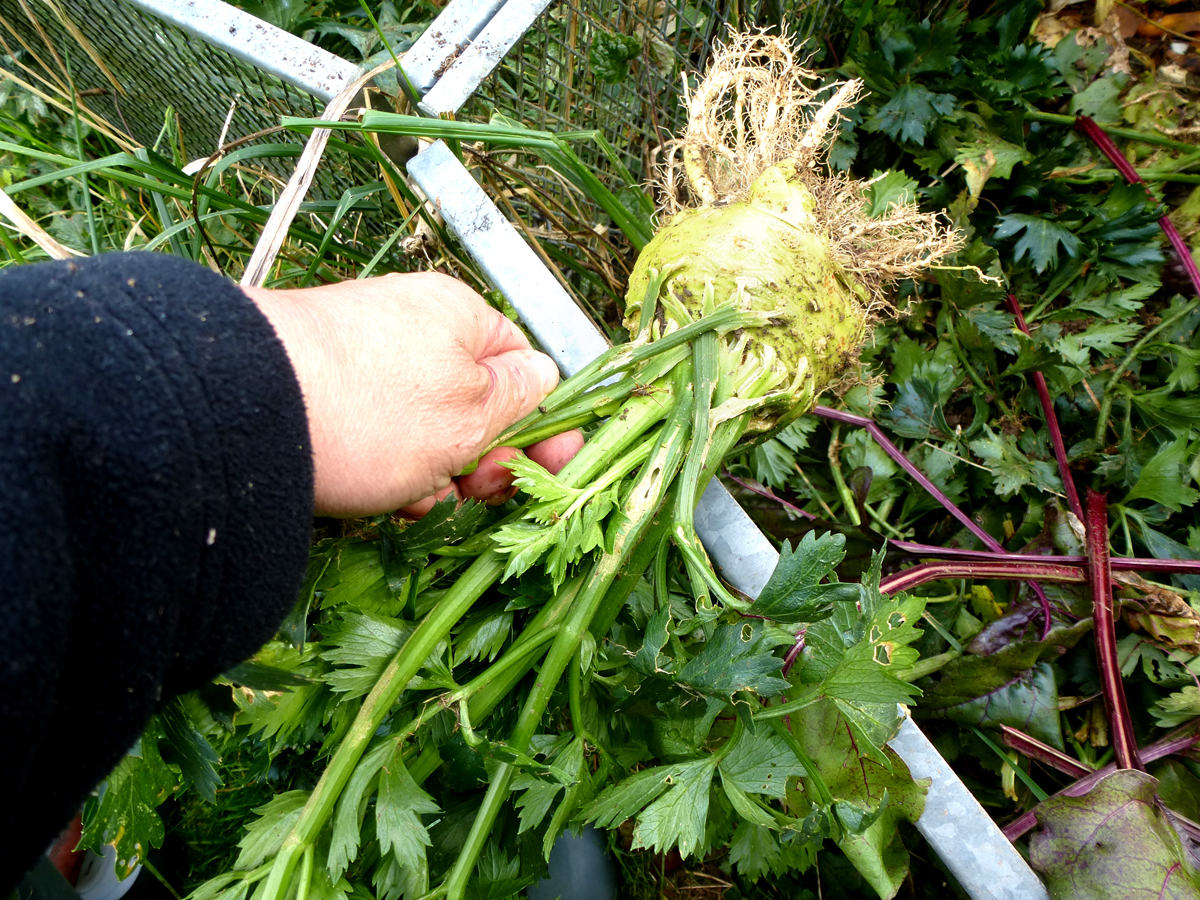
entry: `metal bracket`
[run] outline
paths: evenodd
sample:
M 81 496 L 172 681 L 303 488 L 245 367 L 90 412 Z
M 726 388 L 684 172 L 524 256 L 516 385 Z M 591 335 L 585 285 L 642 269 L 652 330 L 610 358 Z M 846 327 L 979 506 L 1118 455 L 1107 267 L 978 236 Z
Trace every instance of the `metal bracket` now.
M 418 108 L 433 118 L 456 112 L 491 73 L 515 43 L 525 34 L 548 5 L 551 0 L 487 0 L 481 3 L 470 0 L 453 1 L 406 54 L 403 65 L 407 76 L 415 89 L 424 93 Z
M 583 312 L 579 310 L 537 257 L 444 143 L 438 142 L 409 162 L 408 173 L 437 206 L 449 227 L 495 287 L 506 296 L 545 349 L 568 376 L 608 347 L 607 342 Z M 907 714 L 897 735 L 889 744 L 917 778 L 928 777 L 933 780 L 917 827 L 963 887 L 975 900 L 1049 900 L 1044 885 Z M 696 512 L 696 528 L 715 565 L 726 580 L 750 596 L 758 596 L 778 561 L 778 552 L 721 484 L 714 479 L 706 488 Z
M 132 6 L 155 16 L 255 67 L 277 77 L 283 81 L 324 101 L 329 101 L 363 73 L 359 67 L 304 40 L 220 0 L 125 0 Z

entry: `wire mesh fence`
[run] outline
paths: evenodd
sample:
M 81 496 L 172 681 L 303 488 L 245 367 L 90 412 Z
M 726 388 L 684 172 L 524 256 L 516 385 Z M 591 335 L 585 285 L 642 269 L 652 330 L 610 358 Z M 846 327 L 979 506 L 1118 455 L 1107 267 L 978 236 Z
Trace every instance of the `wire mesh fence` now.
M 465 109 L 466 117 L 485 120 L 496 111 L 529 127 L 554 132 L 596 130 L 612 148 L 615 160 L 597 142 L 583 141 L 573 146 L 579 157 L 621 197 L 649 182 L 656 155 L 664 142 L 681 131 L 685 118 L 680 99 L 684 79 L 694 80 L 703 71 L 714 43 L 733 25 L 785 31 L 807 42 L 813 55 L 824 55 L 830 34 L 844 26 L 845 16 L 828 0 L 763 0 L 741 4 L 724 0 L 567 0 L 552 5 L 477 91 Z M 572 291 L 596 315 L 614 325 L 613 306 L 604 302 L 604 294 L 620 293 L 629 256 L 604 214 L 571 189 L 559 172 L 528 159 L 517 174 L 523 182 L 485 172 L 492 194 L 503 193 L 501 207 L 524 223 L 528 235 L 539 239 Z
M 559 0 L 542 15 L 460 113 L 460 118 L 486 120 L 495 110 L 532 128 L 554 131 L 596 130 L 612 148 L 608 156 L 597 142 L 581 141 L 575 150 L 616 192 L 637 190 L 648 179 L 656 150 L 683 124 L 679 96 L 683 80 L 702 70 L 714 41 L 731 23 L 787 30 L 802 37 L 827 35 L 841 14 L 826 0 L 633 0 Z M 220 147 L 274 127 L 282 116 L 319 116 L 324 102 L 121 0 L 0 0 L 0 69 L 48 98 L 70 98 L 133 145 L 154 147 L 180 164 L 209 156 Z M 485 186 L 538 244 L 577 298 L 618 293 L 628 253 L 606 217 L 560 175 L 532 156 L 475 156 Z M 334 146 L 327 150 L 308 195 L 310 201 L 334 203 L 348 191 L 379 180 L 379 170 L 368 158 Z M 396 229 L 402 216 L 382 190 L 339 227 L 338 238 L 373 253 L 372 240 Z M 267 180 L 280 182 L 290 176 L 295 159 L 267 156 L 254 161 Z M 304 137 L 276 131 L 259 142 L 300 144 Z M 390 260 L 390 268 L 407 268 L 416 263 L 397 255 Z

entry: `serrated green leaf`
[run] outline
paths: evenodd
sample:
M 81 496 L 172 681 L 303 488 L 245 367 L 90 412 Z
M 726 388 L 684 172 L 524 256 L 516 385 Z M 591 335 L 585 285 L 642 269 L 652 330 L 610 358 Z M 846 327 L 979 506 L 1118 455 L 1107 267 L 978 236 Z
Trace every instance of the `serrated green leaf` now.
M 716 765 L 716 757 L 710 757 L 681 764 L 669 776 L 669 788 L 646 807 L 638 817 L 633 834 L 633 849 L 647 848 L 661 853 L 676 847 L 684 859 L 703 846 L 709 799 L 709 790 Z
M 221 786 L 222 780 L 217 771 L 218 755 L 204 735 L 196 727 L 179 697 L 167 702 L 158 715 L 164 737 L 175 750 L 184 781 L 209 803 L 216 803 L 216 789 Z
M 964 168 L 968 189 L 972 196 L 978 196 L 989 179 L 993 177 L 1007 179 L 1011 177 L 1014 165 L 1030 162 L 1032 155 L 1023 148 L 1004 140 L 993 134 L 983 134 L 971 143 L 961 145 L 954 154 L 954 161 Z
M 732 784 L 744 792 L 761 794 L 778 799 L 783 799 L 789 778 L 803 776 L 805 770 L 787 743 L 770 729 L 759 728 L 754 732 L 744 731 L 737 742 L 720 763 L 720 769 L 724 782 Z
M 135 750 L 126 755 L 102 784 L 99 799 L 94 810 L 84 822 L 79 847 L 102 853 L 104 844 L 112 844 L 118 853 L 115 865 L 118 878 L 127 878 L 147 855 L 152 847 L 160 847 L 166 833 L 157 809 L 175 787 L 177 779 L 158 754 L 157 734 L 152 725 L 143 736 Z
M 651 616 L 644 630 L 645 637 L 642 645 L 631 660 L 632 667 L 642 675 L 671 674 L 674 669 L 673 660 L 661 652 L 670 638 L 670 610 L 668 606 L 655 611 Z
M 1183 483 L 1188 445 L 1186 438 L 1181 437 L 1171 444 L 1163 447 L 1143 467 L 1134 486 L 1121 502 L 1124 505 L 1139 499 L 1151 500 L 1162 505 L 1175 512 L 1181 512 L 1183 506 L 1192 506 L 1200 497 L 1200 493 Z
M 324 638 L 321 658 L 338 667 L 324 676 L 331 689 L 350 699 L 366 695 L 373 687 L 391 659 L 412 633 L 414 626 L 402 620 L 369 612 L 345 613 L 323 625 Z
M 258 818 L 247 827 L 247 833 L 238 843 L 240 852 L 234 866 L 238 870 L 251 870 L 277 854 L 286 836 L 291 830 L 308 800 L 310 792 L 306 790 L 293 790 L 279 794 L 264 805 L 253 810 Z
M 363 820 L 370 797 L 375 792 L 379 770 L 385 761 L 394 754 L 394 742 L 383 740 L 367 750 L 360 759 L 339 795 L 332 821 L 332 830 L 326 866 L 332 884 L 337 882 L 348 866 L 357 857 Z
M 380 768 L 378 793 L 375 806 L 376 829 L 382 853 L 391 852 L 401 867 L 426 869 L 426 850 L 432 843 L 421 816 L 440 813 L 440 808 L 433 798 L 416 784 L 403 762 L 403 745 L 398 743 L 391 756 L 385 759 Z
M 459 627 L 454 642 L 454 661 L 455 665 L 465 661 L 485 659 L 490 662 L 496 658 L 512 632 L 513 612 L 504 608 L 504 604 L 497 604 L 467 616 Z
M 1142 327 L 1135 323 L 1099 323 L 1082 332 L 1060 340 L 1074 340 L 1083 346 L 1096 350 L 1106 357 L 1113 357 L 1123 352 L 1123 345 L 1133 340 L 1142 331 Z
M 1015 247 L 1014 260 L 1019 261 L 1027 255 L 1039 274 L 1048 268 L 1053 269 L 1057 266 L 1059 246 L 1072 258 L 1078 254 L 1081 246 L 1079 238 L 1061 224 L 1028 214 L 1012 214 L 999 217 L 995 233 L 997 239 L 1008 238 L 1025 231 Z
M 895 140 L 911 142 L 919 146 L 923 145 L 929 128 L 938 117 L 951 115 L 956 107 L 955 97 L 950 94 L 932 92 L 922 85 L 909 83 L 901 86 L 891 98 L 867 123 L 867 128 L 872 131 L 882 131 Z
M 814 622 L 830 616 L 834 602 L 856 602 L 859 594 L 857 585 L 823 581 L 834 576 L 834 571 L 845 555 L 845 538 L 842 534 L 827 533 L 818 538 L 813 531 L 797 542 L 794 552 L 786 540 L 781 548 L 779 560 L 768 582 L 754 603 L 754 613 L 779 622 L 793 624 Z
M 998 435 L 985 425 L 983 437 L 969 442 L 970 449 L 990 470 L 995 480 L 995 488 L 1000 497 L 1005 498 L 1013 496 L 1024 486 L 1028 485 L 1049 493 L 1062 493 L 1063 487 L 1055 465 L 1047 460 L 1031 460 L 1021 452 L 1014 437 L 1003 433 Z
M 778 840 L 769 829 L 761 825 L 748 822 L 740 822 L 737 827 L 730 845 L 729 861 L 741 875 L 749 879 L 752 884 L 767 875 L 778 874 L 782 855 Z
M 485 505 L 474 500 L 459 501 L 452 495 L 438 502 L 421 518 L 401 529 L 390 523 L 381 523 L 380 534 L 391 560 L 386 560 L 401 569 L 410 570 L 426 558 L 433 550 L 454 542 L 474 533 L 488 511 Z
M 787 689 L 789 683 L 778 676 L 784 661 L 769 651 L 784 642 L 777 637 L 769 634 L 760 622 L 746 621 L 742 623 L 718 626 L 699 654 L 686 664 L 678 675 L 678 680 L 702 693 L 728 700 L 739 690 L 751 690 L 764 697 L 771 696 Z
M 890 171 L 883 173 L 876 170 L 873 174 L 868 186 L 864 193 L 866 204 L 865 212 L 868 217 L 875 218 L 885 215 L 895 206 L 916 203 L 917 182 L 902 172 Z
M 606 789 L 584 810 L 583 818 L 602 827 L 613 827 L 635 816 L 647 805 L 679 780 L 698 761 L 690 761 L 643 770 Z
M 1150 710 L 1160 728 L 1172 728 L 1186 723 L 1200 716 L 1200 689 L 1193 684 L 1156 701 L 1155 706 Z

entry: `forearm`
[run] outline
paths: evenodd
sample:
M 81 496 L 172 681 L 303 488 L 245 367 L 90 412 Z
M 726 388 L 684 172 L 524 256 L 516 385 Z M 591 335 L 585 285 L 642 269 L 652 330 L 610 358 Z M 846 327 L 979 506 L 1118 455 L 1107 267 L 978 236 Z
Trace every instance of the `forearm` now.
M 290 607 L 303 572 L 312 506 L 312 471 L 304 404 L 286 354 L 265 317 L 232 283 L 190 263 L 151 254 L 117 254 L 92 260 L 20 268 L 0 274 L 0 568 L 5 577 L 5 617 L 0 629 L 0 733 L 28 736 L 0 749 L 0 765 L 17 786 L 10 810 L 31 818 L 17 860 L 25 864 L 134 740 L 161 696 L 191 688 L 254 651 Z

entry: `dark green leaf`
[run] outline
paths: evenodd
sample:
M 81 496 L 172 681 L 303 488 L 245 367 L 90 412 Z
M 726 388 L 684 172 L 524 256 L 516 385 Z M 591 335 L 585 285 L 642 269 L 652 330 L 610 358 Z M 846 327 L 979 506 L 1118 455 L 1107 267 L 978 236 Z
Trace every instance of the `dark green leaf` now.
M 918 145 L 923 145 L 929 128 L 938 116 L 948 116 L 954 111 L 956 103 L 954 95 L 932 92 L 920 84 L 904 84 L 881 109 L 867 123 L 867 129 L 874 131 L 881 131 L 898 141 L 909 141 Z
M 266 804 L 253 810 L 260 817 L 248 826 L 247 833 L 238 844 L 241 851 L 234 865 L 236 869 L 245 870 L 256 868 L 266 860 L 275 856 L 282 845 L 284 839 L 296 822 L 309 797 L 309 790 L 291 790 L 276 796 Z
M 777 694 L 789 686 L 788 682 L 778 676 L 784 661 L 769 651 L 783 642 L 777 637 L 768 635 L 760 622 L 746 621 L 742 623 L 718 626 L 699 654 L 685 665 L 677 679 L 702 693 L 729 700 L 736 691 L 751 690 L 765 697 Z
M 867 202 L 865 213 L 873 219 L 887 214 L 892 207 L 915 203 L 917 183 L 902 172 L 890 171 L 883 173 L 876 171 L 872 176 L 869 186 L 864 194 Z
M 1120 503 L 1126 504 L 1139 499 L 1151 500 L 1179 513 L 1184 506 L 1192 506 L 1200 497 L 1200 492 L 1184 484 L 1183 479 L 1186 464 L 1187 438 L 1181 437 L 1173 443 L 1163 447 L 1143 467 L 1135 485 Z
M 223 676 L 234 684 L 262 691 L 285 691 L 299 685 L 312 684 L 312 679 L 301 674 L 250 660 L 239 664 L 226 671 Z
M 420 816 L 438 814 L 440 809 L 435 801 L 416 784 L 403 762 L 403 744 L 397 744 L 392 755 L 383 762 L 380 770 L 378 794 L 375 809 L 377 833 L 382 853 L 392 852 L 402 867 L 424 867 L 426 850 L 432 843 Z
M 649 848 L 661 853 L 676 847 L 684 859 L 703 846 L 709 801 L 709 789 L 716 766 L 716 757 L 710 757 L 681 764 L 670 776 L 669 789 L 648 805 L 638 817 L 633 836 L 633 848 Z
M 639 55 L 641 48 L 639 40 L 633 36 L 603 31 L 598 31 L 589 50 L 589 62 L 593 73 L 608 84 L 617 84 L 628 75 L 628 62 Z
M 995 233 L 995 238 L 1004 239 L 1025 231 L 1015 248 L 1015 260 L 1019 261 L 1027 255 L 1038 273 L 1055 268 L 1058 261 L 1058 250 L 1060 246 L 1069 256 L 1074 257 L 1080 250 L 1080 241 L 1072 232 L 1062 225 L 1039 217 L 1025 214 L 1012 214 L 999 217 Z
M 195 726 L 179 698 L 175 698 L 167 703 L 158 715 L 164 736 L 176 752 L 183 777 L 186 783 L 193 788 L 209 803 L 216 802 L 216 789 L 221 786 L 222 780 L 216 769 L 219 759 L 216 752 L 203 734 Z
M 754 732 L 744 731 L 734 746 L 720 763 L 722 778 L 746 793 L 757 793 L 782 800 L 789 778 L 806 775 L 804 769 L 787 743 L 770 729 L 760 728 Z
M 670 609 L 665 607 L 655 611 L 649 620 L 644 630 L 645 638 L 641 647 L 633 657 L 631 663 L 634 669 L 644 675 L 669 674 L 674 670 L 673 660 L 661 652 L 669 639 Z
M 779 560 L 768 582 L 754 603 L 754 613 L 779 622 L 793 624 L 814 622 L 830 616 L 834 602 L 856 602 L 859 596 L 858 585 L 837 582 L 821 583 L 834 575 L 834 570 L 844 557 L 845 538 L 841 534 L 827 533 L 818 538 L 814 532 L 809 532 L 796 545 L 795 551 L 786 540 L 781 548 Z
M 102 853 L 104 844 L 113 844 L 117 852 L 116 870 L 119 878 L 125 878 L 143 861 L 152 847 L 161 847 L 165 834 L 164 825 L 156 809 L 175 787 L 176 779 L 159 754 L 156 734 L 152 725 L 133 752 L 125 756 L 101 786 L 98 803 L 84 822 L 79 847 Z

